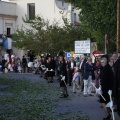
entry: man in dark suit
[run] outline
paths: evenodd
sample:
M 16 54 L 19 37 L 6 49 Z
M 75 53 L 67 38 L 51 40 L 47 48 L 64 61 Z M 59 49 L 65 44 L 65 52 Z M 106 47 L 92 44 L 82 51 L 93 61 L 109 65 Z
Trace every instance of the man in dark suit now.
M 23 72 L 25 73 L 27 65 L 27 61 L 24 55 L 22 59 Z
M 86 63 L 85 62 L 84 71 L 83 77 L 84 81 L 84 93 L 85 97 L 87 94 L 91 95 L 91 91 L 92 83 L 91 84 L 92 80 L 96 79 L 95 78 L 94 71 L 95 70 L 95 66 L 92 62 L 92 60 L 89 56 Z
M 82 55 L 81 54 L 80 59 L 81 60 L 79 68 L 81 73 L 80 75 L 81 75 L 80 79 L 80 83 L 82 87 L 82 91 L 81 89 L 82 92 L 84 88 L 83 78 L 84 70 L 84 66 L 87 61 L 88 60 L 86 60 L 84 55 Z
M 75 63 L 73 56 L 72 58 L 71 56 L 70 61 L 67 65 L 67 74 L 69 85 L 70 86 L 71 86 L 72 78 L 74 71 L 75 66 L 76 68 L 76 61 Z
M 114 72 L 114 77 L 115 77 L 114 81 L 113 94 L 114 99 L 117 105 L 117 110 L 120 117 L 120 59 L 118 57 L 118 53 L 113 53 L 112 58 L 113 56 L 114 62 L 113 66 Z

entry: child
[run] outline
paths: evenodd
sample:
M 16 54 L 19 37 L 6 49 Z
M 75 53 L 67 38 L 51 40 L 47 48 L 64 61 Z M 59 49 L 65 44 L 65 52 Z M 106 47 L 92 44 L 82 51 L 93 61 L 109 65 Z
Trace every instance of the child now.
M 80 81 L 80 69 L 79 71 L 76 67 L 76 71 L 73 77 L 73 92 L 76 93 L 76 86 L 80 91 L 80 83 L 79 85 Z

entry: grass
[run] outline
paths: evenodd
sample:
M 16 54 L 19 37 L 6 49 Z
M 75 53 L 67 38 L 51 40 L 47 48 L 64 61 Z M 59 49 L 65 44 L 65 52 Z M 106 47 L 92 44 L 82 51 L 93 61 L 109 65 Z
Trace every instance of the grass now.
M 53 85 L 54 84 L 48 84 L 40 82 L 36 83 L 32 83 L 28 80 L 20 80 L 10 79 L 2 77 L 0 77 L 0 86 L 3 86 L 1 87 L 0 88 L 0 120 L 87 120 L 89 119 L 85 117 L 81 117 L 73 114 L 68 115 L 64 114 L 59 114 L 59 117 L 58 114 L 54 112 L 54 110 L 56 107 L 60 107 L 56 104 L 60 101 L 59 96 L 59 89 L 58 87 Z

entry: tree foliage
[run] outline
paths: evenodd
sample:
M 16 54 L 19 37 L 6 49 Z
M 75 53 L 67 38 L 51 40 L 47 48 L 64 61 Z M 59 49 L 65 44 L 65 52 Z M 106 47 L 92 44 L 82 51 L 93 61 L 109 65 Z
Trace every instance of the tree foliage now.
M 91 33 L 91 37 L 95 38 L 97 40 L 99 47 L 100 48 L 104 48 L 101 46 L 104 46 L 105 34 L 108 34 L 109 38 L 109 44 L 111 50 L 115 49 L 116 34 L 117 24 L 117 0 L 66 0 L 67 2 L 71 2 L 74 6 L 80 9 L 81 9 L 80 14 L 79 13 L 80 20 L 84 29 Z
M 51 25 L 48 20 L 44 20 L 42 17 L 38 16 L 36 16 L 35 20 L 32 20 L 32 21 L 25 18 L 22 20 L 31 28 L 27 29 L 18 29 L 14 35 L 13 34 L 13 39 L 15 42 L 15 46 L 19 48 L 30 49 L 35 51 L 38 53 L 44 52 L 51 53 L 57 53 L 62 50 L 70 51 L 74 50 L 74 41 L 79 39 L 86 39 L 86 38 L 88 35 L 85 30 L 83 30 L 81 26 L 74 26 L 74 25 L 69 23 L 65 17 L 63 17 L 63 20 L 65 24 L 64 26 L 59 26 L 59 23 L 57 22 L 53 22 L 53 24 Z

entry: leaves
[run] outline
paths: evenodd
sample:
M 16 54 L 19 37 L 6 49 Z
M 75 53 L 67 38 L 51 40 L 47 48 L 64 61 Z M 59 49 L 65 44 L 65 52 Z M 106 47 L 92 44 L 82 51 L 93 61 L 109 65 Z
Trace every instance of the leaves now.
M 87 29 L 91 34 L 90 38 L 95 38 L 98 43 L 99 50 L 104 48 L 105 34 L 108 34 L 109 40 L 109 47 L 113 47 L 109 49 L 111 50 L 115 50 L 116 31 L 117 27 L 117 0 L 86 0 L 88 1 L 83 0 L 77 1 L 79 0 L 66 0 L 67 2 L 71 2 L 75 6 L 81 9 L 80 14 L 79 13 L 80 20 L 83 26 L 83 28 Z
M 83 31 L 82 26 L 75 26 L 68 21 L 66 17 L 63 16 L 63 20 L 65 25 L 64 26 L 60 26 L 58 22 L 54 21 L 51 25 L 49 22 L 49 20 L 46 20 L 39 16 L 36 16 L 35 20 L 28 20 L 26 16 L 26 18 L 23 18 L 23 20 L 31 29 L 24 29 L 17 30 L 15 34 L 13 35 L 13 39 L 15 42 L 15 44 L 14 45 L 19 48 L 29 49 L 33 50 L 38 53 L 42 53 L 40 52 L 47 53 L 56 54 L 60 51 L 66 50 L 67 51 L 73 51 L 74 49 L 74 41 L 76 40 L 85 39 L 88 37 L 88 33 L 84 30 Z

